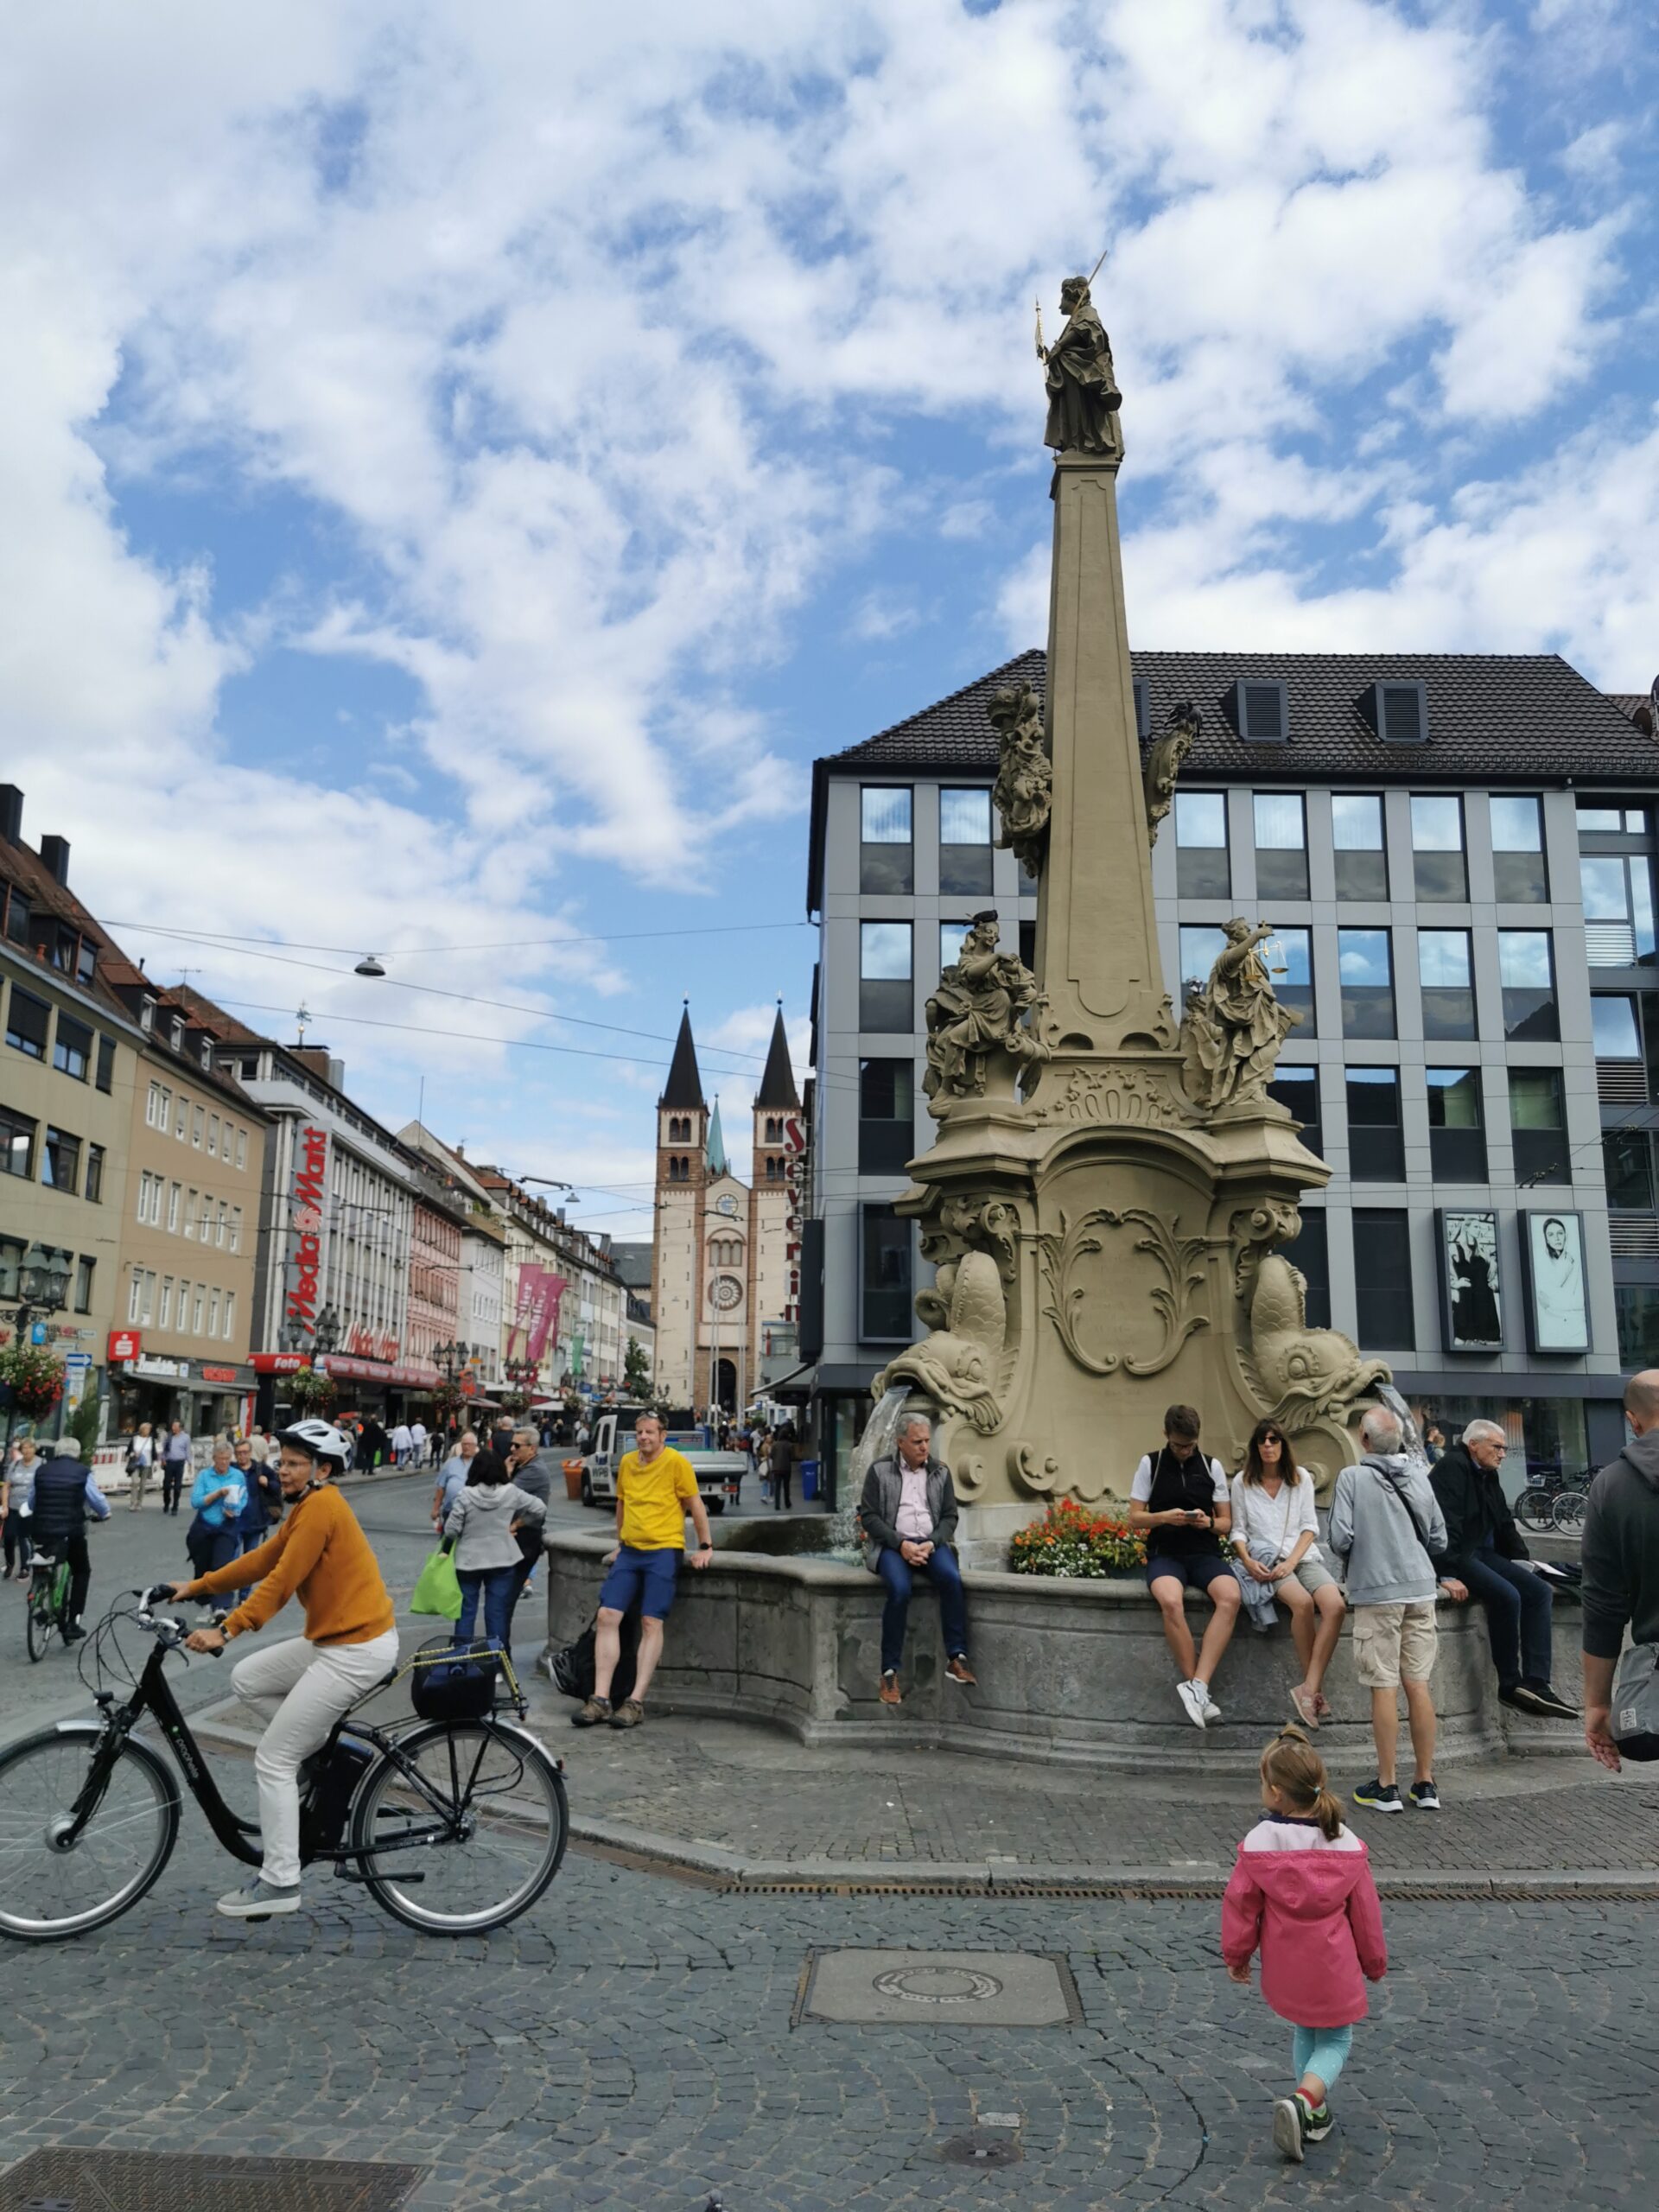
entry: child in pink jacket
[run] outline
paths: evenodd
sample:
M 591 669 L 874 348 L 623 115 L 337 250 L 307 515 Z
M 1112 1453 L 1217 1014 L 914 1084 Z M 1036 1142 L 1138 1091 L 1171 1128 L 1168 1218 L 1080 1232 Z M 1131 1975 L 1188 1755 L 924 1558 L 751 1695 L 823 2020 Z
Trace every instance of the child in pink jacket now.
M 1333 2124 L 1327 2097 L 1351 2050 L 1353 2026 L 1369 2010 L 1364 1980 L 1380 1981 L 1388 1966 L 1379 1901 L 1365 1844 L 1345 1827 L 1322 1762 L 1301 1731 L 1292 1726 L 1268 1745 L 1261 1760 L 1262 1818 L 1242 1841 L 1223 1904 L 1222 1944 L 1230 1978 L 1248 1985 L 1252 1953 L 1262 1949 L 1262 1993 L 1269 2006 L 1294 2024 L 1294 2063 L 1300 2077 L 1294 2094 L 1275 2101 L 1273 2130 L 1274 2145 L 1286 2157 L 1300 2163 L 1304 2143 L 1323 2140 Z

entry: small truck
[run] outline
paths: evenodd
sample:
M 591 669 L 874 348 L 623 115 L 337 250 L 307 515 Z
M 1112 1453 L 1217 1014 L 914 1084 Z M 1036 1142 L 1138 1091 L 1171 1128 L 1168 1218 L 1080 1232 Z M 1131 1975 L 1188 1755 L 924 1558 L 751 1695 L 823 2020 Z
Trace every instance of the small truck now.
M 626 1406 L 605 1409 L 595 1417 L 591 1449 L 582 1459 L 581 1500 L 587 1506 L 614 1504 L 616 1470 L 621 1458 L 632 1447 L 633 1424 L 645 1408 Z M 683 1454 L 696 1474 L 699 1493 L 709 1512 L 717 1516 L 725 1510 L 728 1483 L 749 1471 L 747 1454 L 713 1448 L 706 1441 L 705 1431 L 686 1415 L 684 1425 L 678 1425 L 677 1414 L 671 1413 L 665 1443 Z

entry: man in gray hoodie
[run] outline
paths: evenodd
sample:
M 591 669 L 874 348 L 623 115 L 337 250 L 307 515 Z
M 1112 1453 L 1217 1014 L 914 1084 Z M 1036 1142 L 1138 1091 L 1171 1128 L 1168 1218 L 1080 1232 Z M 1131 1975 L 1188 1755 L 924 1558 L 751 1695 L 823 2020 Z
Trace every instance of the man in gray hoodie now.
M 1329 1520 L 1330 1548 L 1344 1562 L 1357 1677 L 1370 1690 L 1373 1733 L 1378 1758 L 1378 1775 L 1353 1791 L 1354 1802 L 1383 1813 L 1405 1809 L 1397 1785 L 1398 1694 L 1404 1688 L 1415 1770 L 1409 1798 L 1418 1809 L 1440 1809 L 1433 1771 L 1437 1720 L 1429 1685 L 1436 1649 L 1435 1607 L 1437 1590 L 1461 1601 L 1469 1595 L 1464 1584 L 1441 1573 L 1447 1533 L 1426 1461 L 1407 1459 L 1399 1419 L 1384 1408 L 1368 1410 L 1360 1425 L 1363 1458 L 1338 1472 Z
M 1591 1486 L 1581 1542 L 1584 1723 L 1587 1746 L 1600 1763 L 1617 1772 L 1621 1760 L 1610 1732 L 1614 1675 L 1627 1625 L 1635 1643 L 1659 1643 L 1659 1370 L 1647 1370 L 1632 1376 L 1624 1394 L 1624 1411 L 1633 1435 L 1618 1456 L 1600 1471 Z

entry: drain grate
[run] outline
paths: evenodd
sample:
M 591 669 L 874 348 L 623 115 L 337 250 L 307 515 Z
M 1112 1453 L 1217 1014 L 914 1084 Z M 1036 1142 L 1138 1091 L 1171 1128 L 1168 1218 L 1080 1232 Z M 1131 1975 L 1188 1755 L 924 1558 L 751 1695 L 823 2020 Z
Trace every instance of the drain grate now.
M 0 2177 L 0 2212 L 398 2212 L 428 2171 L 416 2165 L 296 2158 L 260 2158 L 50 2147 L 35 2151 Z
M 951 2139 L 940 2146 L 938 2155 L 942 2163 L 970 2167 L 990 2168 L 1008 2166 L 1021 2160 L 1022 2153 L 1017 2138 L 1008 2134 L 989 2135 L 974 2134 Z

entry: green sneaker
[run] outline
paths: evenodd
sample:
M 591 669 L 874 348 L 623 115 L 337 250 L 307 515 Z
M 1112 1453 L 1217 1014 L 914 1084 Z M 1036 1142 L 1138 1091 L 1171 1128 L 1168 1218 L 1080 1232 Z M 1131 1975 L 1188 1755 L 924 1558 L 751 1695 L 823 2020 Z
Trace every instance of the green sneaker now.
M 1300 2111 L 1301 2137 L 1304 2143 L 1314 2143 L 1323 2140 L 1331 2132 L 1334 2123 L 1327 2101 L 1316 2107 L 1311 2106 L 1304 2094 L 1297 2090 L 1294 2097 Z

